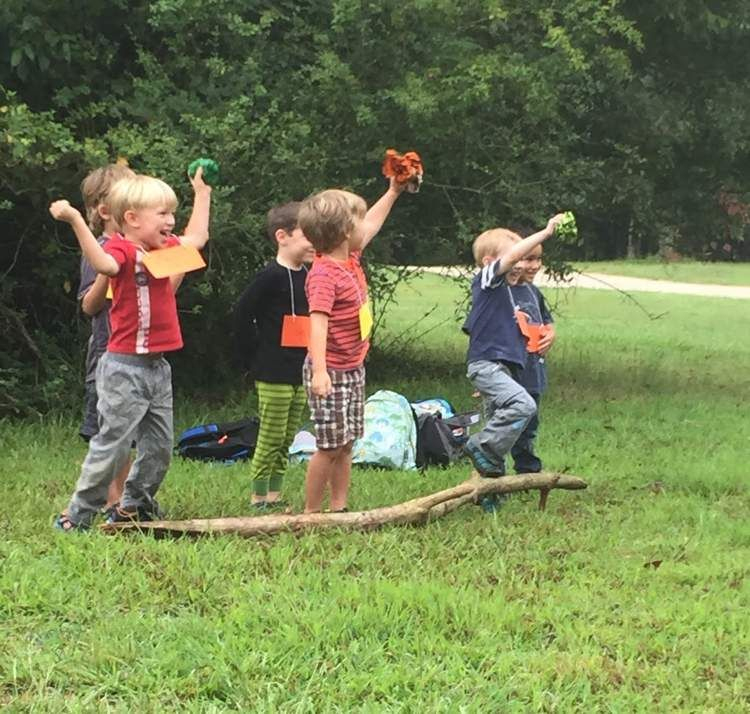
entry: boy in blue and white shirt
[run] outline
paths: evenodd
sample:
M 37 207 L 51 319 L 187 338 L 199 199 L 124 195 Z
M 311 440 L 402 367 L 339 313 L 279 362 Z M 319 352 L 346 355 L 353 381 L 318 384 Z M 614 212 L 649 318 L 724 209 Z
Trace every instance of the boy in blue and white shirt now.
M 476 263 L 481 269 L 472 282 L 472 306 L 462 329 L 470 336 L 467 358 L 467 376 L 483 398 L 486 421 L 484 428 L 469 439 L 465 447 L 466 452 L 479 474 L 486 477 L 497 477 L 505 474 L 504 459 L 537 411 L 535 401 L 513 377 L 525 366 L 527 358 L 526 341 L 519 329 L 507 274 L 514 265 L 537 246 L 552 236 L 563 215 L 559 214 L 551 218 L 544 229 L 524 239 L 511 231 L 500 228 L 484 232 L 474 241 L 473 252 Z

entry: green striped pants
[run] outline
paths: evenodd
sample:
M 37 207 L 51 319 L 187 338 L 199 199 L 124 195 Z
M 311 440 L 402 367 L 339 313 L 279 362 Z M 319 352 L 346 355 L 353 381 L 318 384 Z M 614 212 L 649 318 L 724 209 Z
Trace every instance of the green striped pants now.
M 255 381 L 258 396 L 260 427 L 256 446 L 251 465 L 251 477 L 253 481 L 253 494 L 264 497 L 269 491 L 280 491 L 288 462 L 288 449 L 300 425 L 307 402 L 305 388 L 301 385 L 277 384 Z

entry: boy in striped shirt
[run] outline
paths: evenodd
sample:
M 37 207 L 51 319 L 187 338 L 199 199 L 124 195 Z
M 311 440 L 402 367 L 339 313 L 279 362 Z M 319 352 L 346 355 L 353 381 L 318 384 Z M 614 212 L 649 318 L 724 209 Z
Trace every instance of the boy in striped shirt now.
M 330 485 L 330 508 L 332 512 L 346 512 L 351 470 L 353 441 L 363 435 L 365 384 L 364 360 L 369 348 L 369 335 L 372 323 L 367 284 L 361 265 L 361 253 L 380 229 L 405 185 L 391 179 L 389 189 L 369 210 L 361 197 L 343 190 L 325 190 L 306 199 L 300 208 L 299 225 L 315 249 L 317 254 L 306 283 L 310 315 L 310 338 L 303 376 L 315 429 L 317 448 L 310 461 L 306 477 L 305 513 L 320 512 L 326 489 Z

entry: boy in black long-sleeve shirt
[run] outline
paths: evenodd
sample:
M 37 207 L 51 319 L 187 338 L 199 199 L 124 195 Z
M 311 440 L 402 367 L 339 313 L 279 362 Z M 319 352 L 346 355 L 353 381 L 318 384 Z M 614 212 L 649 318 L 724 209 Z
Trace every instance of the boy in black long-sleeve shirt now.
M 292 202 L 269 210 L 267 221 L 268 236 L 277 246 L 277 256 L 255 276 L 240 298 L 235 311 L 235 328 L 243 361 L 254 377 L 259 403 L 260 429 L 251 467 L 253 485 L 252 504 L 259 509 L 281 506 L 280 493 L 288 461 L 288 449 L 300 425 L 307 402 L 302 382 L 302 367 L 306 355 L 309 332 L 309 310 L 305 291 L 306 265 L 314 256 L 314 250 L 298 225 L 299 202 Z

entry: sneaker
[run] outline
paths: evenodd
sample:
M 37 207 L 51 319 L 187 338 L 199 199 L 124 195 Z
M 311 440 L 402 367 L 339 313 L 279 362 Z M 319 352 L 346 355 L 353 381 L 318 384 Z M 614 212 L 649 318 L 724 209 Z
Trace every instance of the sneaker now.
M 507 494 L 490 494 L 483 497 L 478 504 L 485 513 L 494 513 L 505 505 L 507 498 Z
M 480 448 L 468 441 L 464 446 L 464 452 L 471 461 L 475 469 L 481 477 L 495 478 L 500 477 L 505 475 L 504 470 L 489 459 Z

